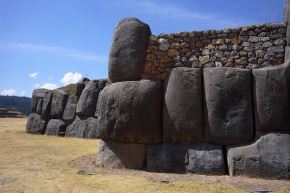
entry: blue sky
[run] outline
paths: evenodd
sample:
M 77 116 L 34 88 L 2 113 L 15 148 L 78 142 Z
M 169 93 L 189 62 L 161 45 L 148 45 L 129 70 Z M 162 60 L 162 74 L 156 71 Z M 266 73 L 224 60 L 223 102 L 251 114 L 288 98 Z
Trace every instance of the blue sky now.
M 5 95 L 31 96 L 32 90 L 39 87 L 46 87 L 50 88 L 59 87 L 77 81 L 82 75 L 91 79 L 107 78 L 107 64 L 113 31 L 117 21 L 123 18 L 133 16 L 137 17 L 150 25 L 153 34 L 210 29 L 217 29 L 272 22 L 282 22 L 284 0 L 183 0 L 145 0 L 139 1 L 127 0 L 5 0 L 0 0 L 0 65 L 1 69 L 0 82 L 0 94 Z

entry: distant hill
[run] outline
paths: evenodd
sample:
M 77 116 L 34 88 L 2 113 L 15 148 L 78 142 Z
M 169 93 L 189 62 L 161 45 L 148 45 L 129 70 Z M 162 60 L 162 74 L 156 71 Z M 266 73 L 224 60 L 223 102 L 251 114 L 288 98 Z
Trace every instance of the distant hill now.
M 27 97 L 9 96 L 1 96 L 0 94 L 0 104 L 1 106 L 12 107 L 16 108 L 18 111 L 26 115 L 29 115 L 31 112 L 31 98 Z

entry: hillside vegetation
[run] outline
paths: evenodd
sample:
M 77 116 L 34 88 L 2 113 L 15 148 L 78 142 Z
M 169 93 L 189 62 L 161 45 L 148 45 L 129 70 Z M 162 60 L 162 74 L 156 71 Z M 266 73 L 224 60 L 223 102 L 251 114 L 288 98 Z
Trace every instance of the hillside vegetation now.
M 27 97 L 9 96 L 4 96 L 0 95 L 0 105 L 2 106 L 13 107 L 17 109 L 19 111 L 26 115 L 29 115 L 31 112 L 31 98 Z

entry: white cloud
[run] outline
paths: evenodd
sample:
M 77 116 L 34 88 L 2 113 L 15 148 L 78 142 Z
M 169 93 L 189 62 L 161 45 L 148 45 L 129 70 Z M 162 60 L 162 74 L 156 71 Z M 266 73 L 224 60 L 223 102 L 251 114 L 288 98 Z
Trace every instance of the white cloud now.
M 36 89 L 40 87 L 40 84 L 38 83 L 34 85 L 35 90 Z
M 34 72 L 34 73 L 29 74 L 29 77 L 34 78 L 34 79 L 38 77 L 37 76 L 40 74 L 38 72 Z
M 20 94 L 20 96 L 25 96 L 26 92 L 27 91 L 21 91 Z
M 1 95 L 8 96 L 15 96 L 16 95 L 16 91 L 13 89 L 6 89 L 2 91 L 1 94 Z
M 64 77 L 60 80 L 63 84 L 65 86 L 69 84 L 74 84 L 78 82 L 82 77 L 82 75 L 81 74 L 77 72 L 73 73 L 74 72 L 67 72 L 69 73 L 65 73 Z
M 60 46 L 53 46 L 37 44 L 27 43 L 6 42 L 4 43 L 0 43 L 0 50 L 5 50 L 9 49 L 18 51 L 22 51 L 34 53 L 46 53 L 53 54 L 62 55 L 66 57 L 72 58 L 85 61 L 101 62 L 103 63 L 107 62 L 108 56 L 104 55 L 100 55 L 79 50 L 65 48 Z
M 46 83 L 39 87 L 39 88 L 43 88 L 51 90 L 57 89 L 58 86 L 56 84 L 50 83 Z

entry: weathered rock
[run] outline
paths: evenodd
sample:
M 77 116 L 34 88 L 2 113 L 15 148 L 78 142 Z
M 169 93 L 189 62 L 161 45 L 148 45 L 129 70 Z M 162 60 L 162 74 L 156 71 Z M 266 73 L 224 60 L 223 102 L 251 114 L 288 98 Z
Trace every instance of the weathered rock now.
M 63 119 L 64 121 L 69 124 L 74 120 L 76 113 L 76 107 L 78 100 L 77 96 L 69 96 L 67 101 L 65 109 L 64 108 Z
M 97 158 L 96 163 L 97 167 L 98 166 L 113 168 L 118 168 L 139 169 L 143 169 L 145 166 L 145 156 L 146 152 L 145 145 L 143 144 L 123 143 L 105 142 L 101 141 Z
M 66 125 L 62 120 L 56 119 L 52 119 L 48 121 L 47 127 L 45 133 L 47 135 L 51 135 L 64 136 L 65 131 L 66 127 Z
M 82 92 L 86 85 L 86 83 L 90 81 L 88 78 L 82 78 L 76 85 L 76 95 L 78 99 L 81 95 L 82 93 Z
M 47 120 L 49 119 L 49 118 L 51 103 L 52 92 L 50 90 L 44 89 L 35 89 L 33 92 L 31 104 L 32 110 L 32 112 L 36 113 L 43 116 L 41 117 Z
M 146 52 L 147 47 L 149 39 L 151 32 L 149 26 L 136 18 L 128 18 L 120 21 L 117 26 L 115 30 L 109 60 L 109 77 L 112 82 L 131 80 L 136 80 L 140 79 L 142 74 Z
M 83 119 L 83 120 L 78 117 L 76 117 L 72 124 L 69 125 L 66 130 L 65 136 L 69 137 L 86 138 L 96 138 L 96 133 L 98 126 L 97 119 L 90 117 L 86 119 Z
M 27 133 L 36 134 L 44 134 L 46 127 L 46 121 L 41 118 L 41 116 L 35 113 L 33 113 L 29 115 L 28 121 L 26 127 L 26 131 Z
M 226 68 L 222 67 L 220 68 L 208 68 L 204 69 L 205 104 L 205 112 L 204 116 L 205 122 L 205 126 L 204 133 L 206 141 L 211 143 L 228 145 L 231 144 L 238 144 L 250 142 L 253 138 L 253 120 L 251 86 L 251 71 L 244 69 Z
M 140 143 L 157 143 L 161 141 L 161 116 L 162 90 L 160 81 L 140 80 L 142 81 L 128 81 L 115 83 L 107 85 L 100 93 L 97 105 L 96 115 L 99 125 L 97 133 L 98 138 L 105 140 L 112 140 L 121 142 Z
M 163 140 L 166 142 L 196 142 L 202 140 L 203 130 L 203 113 L 202 90 L 202 78 L 201 69 L 187 68 L 183 67 L 179 67 L 172 70 L 168 80 L 166 82 L 164 88 L 163 116 Z
M 85 89 L 83 90 L 81 95 L 78 101 L 76 109 L 76 114 L 80 116 L 94 116 L 96 109 L 96 105 L 98 98 L 99 90 L 98 85 L 98 81 L 94 80 L 87 82 Z
M 251 145 L 244 146 L 232 148 L 228 149 L 228 153 L 227 156 L 229 172 L 231 176 L 246 176 L 259 178 L 284 179 L 290 179 L 290 170 L 289 172 L 290 164 L 290 134 L 268 134 L 263 136 Z
M 64 91 L 60 90 L 54 90 L 52 96 L 51 109 L 50 113 L 50 117 L 53 119 L 62 119 L 63 115 L 64 108 L 65 108 L 68 96 Z
M 204 144 L 171 144 L 151 145 L 147 146 L 147 170 L 155 172 L 163 172 L 186 173 L 192 173 L 205 174 L 220 175 L 225 174 L 225 163 L 223 155 L 222 146 L 208 144 L 202 143 Z
M 255 111 L 256 130 L 261 132 L 270 131 L 290 131 L 290 93 L 290 70 L 289 61 L 284 64 L 279 66 L 267 67 L 253 70 L 254 97 Z

